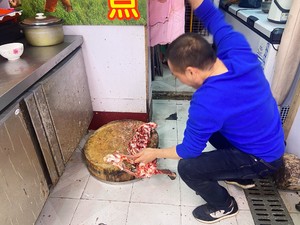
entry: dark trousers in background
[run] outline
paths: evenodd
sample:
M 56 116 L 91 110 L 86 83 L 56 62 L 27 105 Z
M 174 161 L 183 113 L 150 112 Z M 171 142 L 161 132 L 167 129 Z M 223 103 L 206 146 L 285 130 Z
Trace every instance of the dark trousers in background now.
M 180 159 L 178 166 L 178 170 L 179 174 L 185 183 L 199 195 L 209 204 L 217 209 L 227 208 L 231 203 L 231 197 L 225 188 L 218 184 L 218 181 L 238 179 L 247 179 L 262 178 L 272 174 L 282 165 L 282 158 L 270 163 L 264 161 L 251 155 L 245 153 L 237 149 L 228 142 L 226 138 L 218 132 L 212 135 L 209 141 L 216 149 L 216 150 L 208 152 L 203 152 L 198 158 L 188 159 Z

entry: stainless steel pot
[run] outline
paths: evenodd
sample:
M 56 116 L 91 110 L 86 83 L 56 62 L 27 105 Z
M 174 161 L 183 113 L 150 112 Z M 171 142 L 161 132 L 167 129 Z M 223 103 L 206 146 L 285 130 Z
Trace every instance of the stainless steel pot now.
M 64 35 L 62 26 L 63 20 L 59 18 L 51 16 L 46 16 L 42 13 L 37 13 L 36 16 L 37 17 L 24 19 L 20 24 L 23 29 L 25 37 L 28 43 L 34 46 L 48 46 L 55 45 L 61 43 L 64 39 Z

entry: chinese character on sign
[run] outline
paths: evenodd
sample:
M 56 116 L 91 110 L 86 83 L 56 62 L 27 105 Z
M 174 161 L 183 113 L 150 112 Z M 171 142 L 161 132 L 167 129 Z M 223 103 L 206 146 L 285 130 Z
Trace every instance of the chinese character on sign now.
M 132 18 L 133 18 L 136 20 L 138 20 L 140 18 L 140 14 L 138 10 L 138 6 L 137 4 L 138 0 L 108 0 L 109 10 L 108 15 L 108 19 L 113 20 L 117 17 L 120 20 L 126 19 L 128 20 Z

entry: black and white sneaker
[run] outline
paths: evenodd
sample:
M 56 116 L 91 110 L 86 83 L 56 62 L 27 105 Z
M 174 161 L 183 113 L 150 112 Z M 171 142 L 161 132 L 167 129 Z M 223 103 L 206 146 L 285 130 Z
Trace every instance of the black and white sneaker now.
M 255 184 L 253 180 L 251 179 L 236 179 L 234 180 L 226 180 L 225 183 L 233 185 L 240 187 L 244 189 L 249 189 L 255 187 Z
M 214 223 L 219 221 L 233 216 L 237 214 L 238 212 L 238 207 L 236 202 L 234 198 L 232 198 L 232 202 L 230 206 L 226 209 L 219 209 L 221 210 L 216 209 L 208 204 L 206 204 L 199 206 L 195 209 L 192 211 L 194 218 L 203 223 L 207 223 L 209 224 Z

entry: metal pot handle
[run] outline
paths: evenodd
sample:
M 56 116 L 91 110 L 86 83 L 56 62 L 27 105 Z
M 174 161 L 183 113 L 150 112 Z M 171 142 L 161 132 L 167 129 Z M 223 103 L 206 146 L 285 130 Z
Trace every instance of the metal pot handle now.
M 45 13 L 36 13 L 36 15 L 35 19 L 44 19 L 47 17 L 43 14 Z

